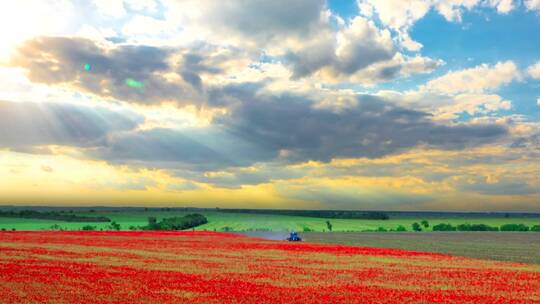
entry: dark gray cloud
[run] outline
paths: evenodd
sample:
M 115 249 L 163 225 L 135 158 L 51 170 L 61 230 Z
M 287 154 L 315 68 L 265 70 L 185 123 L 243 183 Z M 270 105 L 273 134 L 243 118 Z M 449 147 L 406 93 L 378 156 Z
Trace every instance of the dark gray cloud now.
M 190 50 L 183 54 L 181 64 L 179 68 L 179 72 L 183 79 L 185 81 L 190 84 L 200 92 L 203 88 L 203 83 L 201 75 L 206 74 L 214 75 L 223 73 L 225 71 L 220 66 L 234 59 L 235 55 L 239 55 L 245 53 L 241 50 L 231 48 L 219 49 L 219 50 L 212 46 L 205 44 L 201 45 L 195 46 Z
M 118 133 L 109 137 L 102 147 L 89 151 L 90 156 L 116 163 L 140 163 L 146 166 L 172 169 L 182 169 L 199 171 L 216 170 L 228 167 L 247 166 L 253 164 L 254 162 L 273 159 L 276 155 L 276 151 L 267 151 L 262 148 L 235 136 L 210 127 L 203 129 L 184 129 L 180 130 L 164 129 L 156 129 Z
M 17 53 L 11 60 L 12 65 L 27 69 L 30 80 L 41 83 L 53 84 L 68 83 L 77 88 L 102 96 L 111 96 L 120 100 L 144 103 L 155 103 L 163 101 L 176 101 L 180 103 L 193 94 L 191 87 L 182 82 L 169 80 L 163 76 L 163 73 L 171 71 L 172 67 L 168 59 L 173 52 L 169 49 L 146 46 L 138 46 L 122 45 L 109 50 L 96 45 L 93 41 L 81 38 L 53 37 L 40 37 L 26 42 L 20 46 Z M 139 87 L 130 86 L 129 81 L 141 83 Z M 91 69 L 84 69 L 87 63 Z
M 16 55 L 11 59 L 10 64 L 27 70 L 29 79 L 34 82 L 57 85 L 68 84 L 79 90 L 105 97 L 113 97 L 119 100 L 144 104 L 152 104 L 167 101 L 179 104 L 195 104 L 200 105 L 206 103 L 206 90 L 217 90 L 221 88 L 205 88 L 202 76 L 226 73 L 226 67 L 236 60 L 244 59 L 251 56 L 244 51 L 233 47 L 220 47 L 203 43 L 197 43 L 185 48 L 161 48 L 148 46 L 120 45 L 107 49 L 88 39 L 63 37 L 40 37 L 25 42 L 20 46 Z
M 259 44 L 266 44 L 277 40 L 281 40 L 287 36 L 305 37 L 316 32 L 319 27 L 321 14 L 325 6 L 325 0 L 298 0 L 294 1 L 280 0 L 267 1 L 265 0 L 257 0 L 245 1 L 241 0 L 239 1 L 209 1 L 200 6 L 203 13 L 199 21 L 212 27 L 215 32 L 222 33 L 238 34 L 245 38 L 251 39 Z
M 287 95 L 275 96 L 254 95 L 250 97 L 244 92 L 236 97 L 240 99 L 247 98 L 244 102 L 233 105 L 229 114 L 216 119 L 215 124 L 234 135 L 256 144 L 266 151 L 288 151 L 290 160 L 295 161 L 315 160 L 326 161 L 341 157 L 366 157 L 375 158 L 400 152 L 421 145 L 444 149 L 460 149 L 492 142 L 507 134 L 507 129 L 498 125 L 445 125 L 434 123 L 426 113 L 400 107 L 371 96 L 359 96 L 357 105 L 343 111 L 337 112 L 322 108 L 313 107 L 314 102 L 303 97 Z
M 8 148 L 19 151 L 28 151 L 32 153 L 40 153 L 31 146 L 48 145 L 62 145 L 88 147 L 98 145 L 102 142 L 109 133 L 120 131 L 131 130 L 143 121 L 142 117 L 131 112 L 116 112 L 105 108 L 61 103 L 44 103 L 0 101 L 0 147 Z
M 355 18 L 348 26 L 337 33 L 321 39 L 299 51 L 289 52 L 285 55 L 285 60 L 291 67 L 293 71 L 293 78 L 298 78 L 307 76 L 321 69 L 326 68 L 337 76 L 350 76 L 376 63 L 391 60 L 397 51 L 388 33 L 383 32 L 367 20 L 362 18 Z M 376 76 L 390 78 L 399 72 L 399 66 L 392 69 L 384 69 Z M 336 35 L 340 37 L 337 41 L 332 35 Z
M 364 41 L 360 39 L 359 41 L 354 41 L 345 54 L 337 56 L 334 49 L 329 45 L 319 45 L 315 47 L 310 47 L 298 52 L 290 52 L 285 55 L 285 61 L 291 66 L 293 73 L 293 78 L 299 78 L 307 76 L 323 68 L 328 67 L 337 76 L 349 76 L 375 63 L 391 60 L 395 53 L 395 50 L 387 48 L 374 41 Z M 398 65 L 388 68 L 383 68 L 378 74 L 379 79 L 387 80 L 394 78 L 399 72 L 402 67 Z
M 312 160 L 327 162 L 334 158 L 353 157 L 363 157 L 376 158 L 399 153 L 418 146 L 423 146 L 453 150 L 494 142 L 507 134 L 507 129 L 498 125 L 444 125 L 433 122 L 428 114 L 400 107 L 372 96 L 359 96 L 356 105 L 341 111 L 316 107 L 314 101 L 301 96 L 287 95 L 267 95 L 256 93 L 261 90 L 255 83 L 223 88 L 213 92 L 214 103 L 221 101 L 228 105 L 229 112 L 214 119 L 211 126 L 203 128 L 137 130 L 112 134 L 101 146 L 88 152 L 90 156 L 116 163 L 138 163 L 145 166 L 178 170 L 182 176 L 193 174 L 190 178 L 197 181 L 233 187 L 248 180 L 264 182 L 278 176 L 302 175 L 294 173 L 273 174 L 269 168 L 256 172 L 234 170 L 224 176 L 200 176 L 198 172 L 250 166 L 256 163 L 279 164 Z

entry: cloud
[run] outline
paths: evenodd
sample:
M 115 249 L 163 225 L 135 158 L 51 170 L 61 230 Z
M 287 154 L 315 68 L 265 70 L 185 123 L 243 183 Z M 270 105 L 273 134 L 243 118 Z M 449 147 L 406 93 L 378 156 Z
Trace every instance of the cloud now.
M 480 178 L 475 179 L 467 181 L 463 181 L 457 184 L 458 190 L 468 192 L 475 192 L 488 195 L 526 195 L 540 192 L 536 188 L 530 185 L 524 180 L 506 179 L 500 180 L 493 182 L 489 182 Z
M 281 195 L 290 198 L 319 203 L 321 209 L 333 209 L 348 210 L 361 208 L 367 210 L 394 209 L 426 202 L 433 200 L 430 196 L 425 194 L 401 192 L 394 190 L 392 191 L 384 190 L 378 187 L 358 185 L 352 186 L 341 186 L 335 185 L 331 186 L 311 185 L 284 186 L 278 185 L 278 190 Z
M 506 136 L 507 131 L 503 126 L 483 124 L 466 124 L 446 125 L 433 122 L 428 113 L 407 109 L 377 97 L 366 95 L 351 98 L 340 107 L 335 107 L 330 104 L 318 103 L 304 96 L 267 94 L 259 87 L 248 84 L 244 87 L 238 86 L 216 91 L 214 98 L 226 103 L 228 110 L 215 116 L 209 126 L 199 127 L 137 129 L 129 128 L 120 132 L 104 132 L 97 137 L 99 142 L 82 150 L 89 158 L 104 160 L 113 164 L 124 164 L 175 171 L 182 177 L 189 175 L 195 181 L 233 187 L 241 183 L 259 183 L 282 177 L 298 176 L 303 173 L 285 171 L 278 174 L 276 169 L 270 169 L 272 164 L 302 163 L 311 160 L 327 162 L 337 158 L 353 158 L 360 157 L 377 158 L 406 151 L 419 146 L 448 150 L 456 150 L 495 142 Z M 201 175 L 202 172 L 227 170 L 228 175 Z M 263 169 L 254 171 L 241 169 L 256 165 Z
M 124 1 L 122 0 L 93 0 L 94 4 L 100 13 L 116 18 L 121 17 L 127 13 L 124 6 Z
M 67 85 L 76 90 L 92 93 L 101 97 L 148 105 L 169 102 L 179 105 L 204 104 L 206 99 L 205 92 L 213 87 L 219 87 L 230 81 L 231 71 L 249 64 L 251 55 L 245 51 L 234 47 L 210 45 L 202 42 L 182 47 L 157 47 L 141 45 L 100 45 L 88 39 L 63 37 L 40 37 L 26 42 L 19 47 L 19 53 L 11 59 L 11 66 L 24 68 L 30 80 L 34 82 L 57 86 Z
M 492 66 L 484 64 L 471 68 L 458 71 L 452 71 L 441 77 L 428 81 L 421 89 L 428 91 L 446 94 L 471 93 L 481 93 L 487 91 L 498 89 L 502 85 L 508 84 L 517 79 L 520 79 L 520 74 L 518 69 L 512 61 L 500 62 Z
M 317 35 L 320 29 L 327 26 L 324 16 L 325 0 L 300 0 L 291 2 L 285 0 L 267 1 L 263 0 L 241 1 L 207 1 L 187 0 L 181 1 L 175 0 L 163 1 L 167 4 L 170 15 L 169 20 L 183 23 L 187 27 L 198 31 L 199 35 L 208 36 L 216 38 L 233 40 L 238 43 L 260 47 L 261 45 L 270 46 L 275 43 L 281 44 L 291 38 L 296 41 L 303 40 L 312 35 Z
M 190 87 L 177 80 L 170 80 L 165 74 L 171 71 L 172 67 L 168 60 L 173 50 L 158 47 L 122 45 L 108 49 L 89 40 L 81 38 L 51 37 L 40 37 L 26 42 L 20 46 L 17 54 L 11 59 L 11 65 L 21 67 L 27 70 L 29 79 L 35 82 L 50 84 L 68 84 L 75 88 L 104 97 L 111 97 L 125 101 L 129 101 L 147 104 L 165 101 L 175 101 L 180 103 L 191 95 Z M 135 87 L 128 85 L 133 80 L 140 85 Z
M 514 0 L 491 0 L 488 2 L 491 6 L 495 6 L 498 12 L 502 14 L 506 14 L 513 10 L 515 7 L 515 5 Z
M 377 16 L 384 26 L 398 33 L 398 40 L 401 45 L 411 51 L 419 51 L 423 45 L 411 39 L 409 32 L 417 21 L 421 19 L 432 9 L 436 11 L 448 21 L 455 22 L 461 22 L 462 18 L 462 14 L 464 10 L 471 10 L 477 6 L 496 8 L 498 13 L 505 14 L 516 8 L 513 0 L 439 0 L 435 1 L 427 0 L 391 0 L 387 1 L 371 0 L 357 0 L 360 13 L 368 17 Z
M 408 91 L 403 93 L 392 91 L 382 91 L 376 95 L 388 100 L 399 100 L 408 106 L 431 113 L 436 120 L 452 120 L 458 118 L 458 114 L 462 113 L 466 113 L 471 116 L 481 114 L 485 115 L 502 110 L 508 110 L 512 109 L 512 102 L 496 94 L 471 94 L 467 93 L 463 94 L 451 95 L 421 91 Z
M 535 64 L 528 67 L 527 72 L 529 76 L 535 79 L 540 79 L 540 61 L 539 61 L 535 63 Z
M 523 148 L 540 150 L 540 133 L 536 133 L 529 136 L 525 136 L 518 137 L 514 140 L 510 146 L 512 148 Z
M 41 170 L 44 172 L 48 173 L 52 173 L 54 171 L 52 167 L 44 165 L 42 167 L 41 165 Z
M 87 147 L 98 145 L 109 133 L 113 132 L 133 129 L 144 119 L 136 114 L 127 111 L 119 112 L 100 107 L 83 106 L 70 104 L 54 103 L 12 102 L 0 101 L 0 147 L 9 148 L 22 151 L 27 147 L 45 145 L 61 145 Z
M 403 103 L 410 107 L 431 113 L 438 120 L 449 120 L 456 119 L 459 113 L 465 113 L 472 115 L 493 113 L 502 110 L 512 110 L 512 101 L 492 93 L 502 87 L 522 78 L 520 71 L 512 61 L 498 62 L 494 65 L 481 64 L 475 67 L 456 71 L 451 71 L 439 77 L 430 80 L 425 84 L 419 86 L 417 90 L 401 91 L 380 91 L 376 95 L 390 101 L 395 101 Z
M 362 69 L 374 63 L 392 58 L 396 51 L 394 47 L 390 33 L 387 31 L 380 31 L 373 22 L 361 17 L 356 17 L 351 22 L 349 26 L 337 34 L 335 45 L 331 39 L 327 39 L 314 45 L 307 46 L 302 50 L 297 53 L 292 52 L 287 55 L 288 62 L 292 65 L 294 79 L 295 78 L 303 77 L 324 68 L 328 68 L 330 73 L 337 75 L 351 75 Z
M 525 0 L 524 3 L 528 10 L 540 10 L 540 0 Z
M 215 170 L 228 167 L 247 166 L 258 161 L 273 159 L 276 153 L 272 151 L 266 151 L 255 145 L 231 134 L 211 127 L 207 128 L 188 128 L 176 130 L 172 129 L 157 128 L 148 130 L 137 130 L 110 135 L 102 146 L 87 151 L 90 157 L 106 160 L 112 163 L 129 164 L 138 164 L 150 167 L 166 168 L 171 170 L 178 169 L 201 171 Z
M 263 147 L 265 151 L 276 151 L 293 161 L 319 160 L 328 161 L 333 158 L 352 157 L 366 157 L 375 158 L 390 154 L 398 153 L 416 146 L 423 145 L 443 149 L 460 149 L 492 142 L 506 135 L 505 127 L 494 125 L 458 125 L 450 126 L 433 123 L 427 113 L 407 109 L 371 96 L 359 96 L 357 103 L 344 111 L 336 112 L 328 109 L 313 107 L 313 102 L 301 97 L 288 95 L 276 96 L 257 96 L 251 97 L 248 101 L 235 105 L 228 115 L 216 118 L 215 124 L 235 135 Z
M 379 29 L 374 22 L 363 17 L 355 17 L 344 27 L 332 35 L 321 35 L 320 39 L 310 42 L 302 49 L 288 52 L 285 56 L 285 64 L 291 67 L 293 80 L 313 75 L 326 81 L 335 82 L 346 80 L 367 84 L 371 84 L 419 73 L 428 73 L 445 63 L 442 61 L 420 56 L 408 56 L 401 54 L 397 50 L 390 31 Z

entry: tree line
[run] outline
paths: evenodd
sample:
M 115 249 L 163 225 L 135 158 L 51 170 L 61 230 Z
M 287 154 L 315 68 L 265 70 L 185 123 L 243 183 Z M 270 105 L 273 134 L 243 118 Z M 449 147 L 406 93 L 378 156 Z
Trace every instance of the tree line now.
M 499 227 L 495 226 L 491 226 L 484 224 L 462 224 L 455 226 L 448 223 L 442 223 L 433 226 L 433 231 L 505 231 L 524 232 L 531 231 L 540 232 L 540 225 L 535 225 L 531 227 L 524 224 L 504 224 Z
M 41 212 L 30 210 L 22 210 L 18 212 L 12 211 L 0 211 L 0 217 L 18 218 L 33 219 L 41 219 L 62 221 L 69 222 L 108 222 L 112 221 L 107 217 L 101 216 L 82 216 L 73 214 L 69 214 L 58 212 L 50 211 L 52 212 Z
M 183 230 L 193 228 L 197 226 L 209 223 L 206 217 L 200 214 L 189 214 L 182 217 L 177 217 L 165 218 L 158 222 L 155 217 L 148 217 L 148 225 L 144 227 L 140 227 L 144 230 Z
M 298 210 L 276 209 L 219 209 L 220 212 L 233 213 L 261 214 L 276 215 L 298 216 L 305 217 L 327 218 L 340 219 L 356 219 L 379 220 L 388 220 L 389 218 L 388 214 L 378 211 L 363 211 L 341 210 Z

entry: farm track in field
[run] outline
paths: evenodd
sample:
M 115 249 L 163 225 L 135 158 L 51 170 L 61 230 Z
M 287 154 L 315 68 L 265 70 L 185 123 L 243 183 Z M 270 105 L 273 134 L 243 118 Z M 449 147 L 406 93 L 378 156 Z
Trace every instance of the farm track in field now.
M 482 260 L 431 253 L 391 249 L 321 244 L 305 242 L 299 243 L 266 240 L 224 233 L 204 232 L 0 232 L 0 303 L 290 303 L 540 303 L 540 265 Z

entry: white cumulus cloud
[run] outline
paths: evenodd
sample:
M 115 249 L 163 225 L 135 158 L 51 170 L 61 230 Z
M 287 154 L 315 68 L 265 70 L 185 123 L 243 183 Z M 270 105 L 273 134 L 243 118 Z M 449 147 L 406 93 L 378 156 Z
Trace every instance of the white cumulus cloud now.
M 539 79 L 540 77 L 540 61 L 539 61 L 533 65 L 530 66 L 527 70 L 528 75 L 535 79 Z
M 450 94 L 465 93 L 480 93 L 497 89 L 501 86 L 520 78 L 520 73 L 516 65 L 510 60 L 505 62 L 500 62 L 492 66 L 485 64 L 480 65 L 472 68 L 450 72 L 445 75 L 429 81 L 421 88 L 427 91 Z
M 532 10 L 540 10 L 540 0 L 525 0 L 524 3 L 527 8 L 527 9 Z

